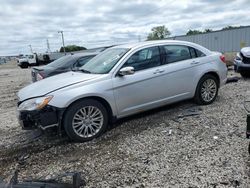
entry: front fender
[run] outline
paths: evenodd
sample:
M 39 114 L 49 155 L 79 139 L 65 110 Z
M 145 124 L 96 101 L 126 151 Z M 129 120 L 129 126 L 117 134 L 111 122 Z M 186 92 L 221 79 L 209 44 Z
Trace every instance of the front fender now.
M 66 108 L 72 104 L 74 102 L 80 99 L 86 98 L 97 97 L 101 98 L 107 102 L 110 106 L 114 116 L 118 115 L 117 114 L 117 110 L 114 96 L 113 92 L 112 83 L 110 80 L 105 80 L 97 84 L 98 83 L 96 83 L 88 85 L 77 84 L 77 85 L 59 90 L 56 91 L 52 93 L 49 94 L 53 96 L 52 100 L 48 103 L 52 106 L 54 106 L 60 108 Z

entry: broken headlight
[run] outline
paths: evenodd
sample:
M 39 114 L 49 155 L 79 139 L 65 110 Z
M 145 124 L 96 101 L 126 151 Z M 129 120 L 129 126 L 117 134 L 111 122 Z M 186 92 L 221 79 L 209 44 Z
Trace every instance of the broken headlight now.
M 39 110 L 46 106 L 53 97 L 54 96 L 44 96 L 46 97 L 42 97 L 30 99 L 23 102 L 18 106 L 18 110 L 21 111 L 26 111 L 24 110 L 30 111 L 35 110 Z

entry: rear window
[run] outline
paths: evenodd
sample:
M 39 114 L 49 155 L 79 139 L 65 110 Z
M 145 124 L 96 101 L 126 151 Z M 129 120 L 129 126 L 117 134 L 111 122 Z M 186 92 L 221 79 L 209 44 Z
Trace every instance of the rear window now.
M 202 57 L 206 56 L 204 53 L 196 49 L 195 48 L 197 57 Z
M 73 64 L 71 63 L 74 63 L 76 58 L 75 58 L 71 55 L 67 55 L 69 56 L 64 56 L 54 61 L 47 65 L 49 67 L 57 68 L 61 67 L 65 67 L 69 65 L 69 66 Z
M 95 56 L 94 55 L 92 56 L 86 56 L 79 59 L 78 60 L 75 66 L 78 67 L 80 67 L 84 65 L 91 59 Z
M 196 54 L 196 50 L 195 49 L 190 47 L 189 50 L 190 50 L 190 54 L 192 58 L 196 58 L 197 57 Z

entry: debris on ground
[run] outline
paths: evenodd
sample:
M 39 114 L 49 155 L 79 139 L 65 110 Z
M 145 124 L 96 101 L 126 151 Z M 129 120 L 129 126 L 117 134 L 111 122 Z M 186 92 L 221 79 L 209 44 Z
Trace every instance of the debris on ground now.
M 202 108 L 198 107 L 192 107 L 194 108 L 190 108 L 183 110 L 183 111 L 179 116 L 178 114 L 178 118 L 188 117 L 189 116 L 193 116 L 200 115 L 202 112 Z
M 228 77 L 226 83 L 226 84 L 234 82 L 238 82 L 241 78 L 237 76 L 232 76 L 234 77 Z
M 78 188 L 82 187 L 86 185 L 86 183 L 81 177 L 80 173 L 75 172 L 73 173 L 66 173 L 56 177 L 52 179 L 48 179 L 44 180 L 40 179 L 32 179 L 24 180 L 21 182 L 19 182 L 18 177 L 18 171 L 15 171 L 14 174 L 9 183 L 4 183 L 4 181 L 0 181 L 0 188 L 44 188 Z M 71 177 L 71 182 L 63 182 L 62 179 L 66 177 Z
M 192 100 L 184 101 L 120 120 L 115 127 L 110 129 L 102 136 L 87 143 L 72 143 L 66 139 L 62 140 L 56 136 L 43 134 L 39 136 L 30 136 L 34 133 L 21 130 L 16 118 L 16 92 L 23 87 L 31 82 L 30 69 L 19 69 L 14 63 L 12 68 L 0 68 L 0 75 L 9 74 L 0 78 L 0 175 L 4 182 L 9 182 L 18 164 L 19 168 L 18 179 L 21 183 L 30 176 L 33 180 L 40 179 L 46 180 L 53 179 L 53 174 L 62 174 L 66 172 L 79 172 L 84 178 L 87 187 L 178 187 L 250 187 L 250 160 L 248 149 L 249 140 L 246 139 L 246 113 L 243 105 L 250 82 L 250 80 L 241 79 L 221 87 L 217 98 L 212 105 L 201 106 L 194 104 Z M 228 76 L 240 76 L 231 70 Z M 215 135 L 219 139 L 214 139 Z

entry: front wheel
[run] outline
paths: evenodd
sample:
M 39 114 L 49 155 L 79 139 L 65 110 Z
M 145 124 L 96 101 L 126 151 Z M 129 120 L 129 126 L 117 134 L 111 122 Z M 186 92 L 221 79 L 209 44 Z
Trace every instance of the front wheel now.
M 23 68 L 28 68 L 29 64 L 30 63 L 25 62 L 21 64 L 20 67 Z
M 91 99 L 85 99 L 75 103 L 67 110 L 63 120 L 64 127 L 67 134 L 71 139 L 75 141 L 82 142 L 89 141 L 99 136 L 106 130 L 108 122 L 108 114 L 106 108 L 99 102 L 95 100 Z
M 208 74 L 206 75 L 204 75 L 200 80 L 197 86 L 195 96 L 194 98 L 196 103 L 203 105 L 207 105 L 212 103 L 216 98 L 218 93 L 218 89 L 219 85 L 218 80 L 215 76 Z

